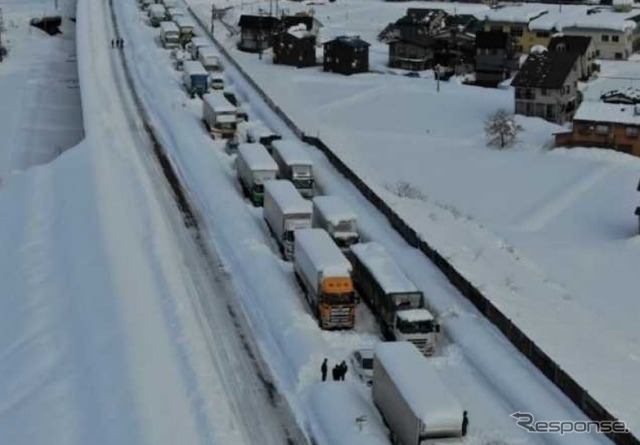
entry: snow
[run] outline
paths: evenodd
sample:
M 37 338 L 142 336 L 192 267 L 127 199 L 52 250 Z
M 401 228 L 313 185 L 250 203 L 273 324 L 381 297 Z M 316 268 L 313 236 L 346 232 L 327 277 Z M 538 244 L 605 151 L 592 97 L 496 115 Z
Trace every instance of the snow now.
M 549 7 L 548 12 L 530 23 L 529 28 L 533 31 L 550 31 L 555 30 L 561 32 L 570 28 L 584 28 L 596 31 L 616 31 L 621 32 L 635 29 L 636 23 L 630 19 L 640 14 L 640 11 L 634 10 L 627 12 L 614 11 L 612 7 L 602 6 L 595 7 L 587 5 L 562 5 L 562 7 Z M 597 12 L 593 13 L 588 13 L 589 10 Z
M 303 143 L 293 140 L 277 140 L 272 142 L 274 156 L 279 156 L 286 165 L 291 166 L 295 165 L 312 167 L 313 163 L 301 145 Z
M 264 147 L 258 143 L 241 143 L 238 147 L 238 159 L 242 159 L 247 165 L 250 170 L 255 171 L 272 171 L 277 172 L 278 168 L 275 162 Z
M 549 12 L 549 6 L 532 3 L 524 3 L 526 4 L 502 6 L 498 8 L 492 9 L 484 13 L 484 19 L 497 22 L 503 22 L 528 23 Z
M 203 103 L 205 104 L 217 113 L 221 113 L 232 114 L 234 121 L 236 118 L 235 116 L 237 111 L 237 107 L 233 106 L 226 98 L 223 94 L 219 93 L 207 93 L 202 96 Z
M 379 382 L 379 365 L 383 368 L 416 417 L 420 418 L 428 430 L 460 430 L 463 416 L 463 409 L 460 403 L 441 380 L 428 359 L 422 355 L 412 343 L 403 341 L 401 342 L 381 342 L 375 347 L 373 389 L 376 394 L 376 387 Z
M 427 321 L 434 320 L 433 316 L 428 310 L 424 309 L 408 309 L 402 310 L 396 312 L 397 318 L 411 322 Z
M 183 70 L 186 76 L 208 76 L 209 74 L 203 66 L 200 61 L 195 61 L 187 60 L 189 61 L 184 61 L 183 66 Z
M 257 123 L 248 122 L 246 130 L 246 137 L 248 141 L 253 142 L 258 142 L 263 138 L 267 138 L 277 136 L 272 130 L 267 127 L 262 123 Z
M 265 182 L 265 194 L 270 195 L 283 214 L 303 214 L 308 215 L 309 219 L 312 212 L 311 202 L 304 199 L 290 181 L 286 180 L 273 180 Z
M 573 119 L 609 123 L 635 125 L 636 126 L 640 125 L 640 109 L 637 105 L 617 104 L 613 104 L 600 102 L 586 101 L 579 106 Z
M 324 229 L 314 229 L 303 229 L 296 231 L 295 241 L 296 263 L 299 255 L 304 252 L 305 257 L 310 261 L 310 266 L 314 268 L 313 275 L 308 278 L 314 281 L 318 272 L 323 277 L 336 277 L 345 276 L 350 277 L 352 269 L 350 262 L 344 256 Z
M 320 212 L 325 220 L 326 220 L 335 227 L 346 221 L 352 222 L 353 226 L 357 218 L 356 214 L 340 196 L 317 196 L 313 198 L 314 211 Z M 351 228 L 355 229 L 355 226 Z
M 374 241 L 367 243 L 360 243 L 351 247 L 351 251 L 370 272 L 375 278 L 386 294 L 397 294 L 416 293 L 420 291 L 417 288 L 398 267 L 382 246 Z
M 178 27 L 174 22 L 166 21 L 165 21 L 160 23 L 160 25 L 161 33 L 165 34 L 173 32 L 174 33 L 178 33 L 180 32 Z
M 288 28 L 287 32 L 298 39 L 313 36 L 311 32 L 307 30 L 306 25 L 305 25 L 301 23 Z

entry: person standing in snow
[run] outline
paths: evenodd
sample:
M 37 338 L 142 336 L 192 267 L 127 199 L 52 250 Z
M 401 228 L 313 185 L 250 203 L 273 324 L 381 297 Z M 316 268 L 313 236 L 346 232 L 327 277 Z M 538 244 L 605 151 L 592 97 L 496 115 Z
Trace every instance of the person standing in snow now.
M 340 372 L 339 377 L 340 375 L 340 380 L 343 381 L 345 380 L 346 372 L 347 374 L 348 367 L 345 361 L 342 361 L 340 365 Z
M 322 380 L 323 382 L 326 381 L 327 374 L 328 370 L 327 358 L 326 357 L 322 363 L 321 368 Z
M 111 48 L 114 48 L 115 44 L 115 43 L 114 39 L 111 39 Z
M 462 431 L 462 435 L 463 437 L 466 436 L 468 427 L 469 420 L 468 419 L 468 412 L 466 411 L 463 412 Z
M 337 363 L 332 369 L 332 376 L 334 381 L 338 381 L 340 378 L 340 367 Z

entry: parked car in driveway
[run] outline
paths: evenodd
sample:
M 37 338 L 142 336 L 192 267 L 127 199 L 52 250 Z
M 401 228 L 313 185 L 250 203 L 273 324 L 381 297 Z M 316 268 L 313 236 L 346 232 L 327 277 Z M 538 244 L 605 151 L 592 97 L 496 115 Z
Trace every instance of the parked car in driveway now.
M 354 372 L 361 380 L 369 386 L 372 386 L 373 374 L 373 366 L 374 350 L 371 348 L 364 348 L 362 349 L 358 349 L 352 352 L 350 359 L 351 365 Z

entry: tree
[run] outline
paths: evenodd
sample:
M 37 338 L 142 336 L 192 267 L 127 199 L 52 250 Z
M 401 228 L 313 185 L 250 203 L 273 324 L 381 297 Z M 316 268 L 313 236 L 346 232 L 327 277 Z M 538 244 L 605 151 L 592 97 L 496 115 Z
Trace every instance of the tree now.
M 517 141 L 517 136 L 524 128 L 515 122 L 514 115 L 511 114 L 504 109 L 499 109 L 485 121 L 485 130 L 488 140 L 487 145 L 499 148 L 501 149 L 511 147 Z

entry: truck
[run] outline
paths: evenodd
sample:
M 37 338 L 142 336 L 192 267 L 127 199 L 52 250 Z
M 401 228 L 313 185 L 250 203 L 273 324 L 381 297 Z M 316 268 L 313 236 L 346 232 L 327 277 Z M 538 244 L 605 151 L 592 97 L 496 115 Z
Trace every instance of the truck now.
M 318 321 L 320 327 L 325 330 L 340 329 L 352 329 L 355 325 L 355 317 L 356 299 L 351 274 L 352 268 L 351 264 L 335 244 L 325 230 L 311 228 L 297 230 L 295 234 L 294 247 L 294 272 L 302 286 L 307 300 Z
M 164 6 L 160 4 L 153 4 L 148 7 L 147 12 L 148 10 L 149 23 L 154 27 L 159 27 L 161 22 L 166 20 L 166 10 Z
M 183 61 L 183 72 L 182 77 L 183 83 L 187 92 L 191 98 L 194 98 L 196 94 L 200 96 L 204 95 L 209 90 L 209 73 L 204 68 L 200 62 L 196 61 Z
M 183 10 L 178 7 L 168 7 L 166 13 L 167 11 L 167 18 L 175 23 L 175 19 L 180 16 L 184 16 L 185 15 L 183 11 Z
M 168 21 L 164 21 L 160 23 L 160 39 L 164 48 L 168 49 L 177 48 L 180 46 L 179 35 L 179 31 L 175 23 Z
M 222 71 L 220 61 L 213 47 L 209 46 L 199 47 L 198 54 L 198 59 L 206 69 L 210 72 L 217 72 Z
M 262 206 L 264 199 L 264 184 L 268 181 L 276 179 L 277 171 L 277 166 L 274 161 L 264 147 L 259 144 L 254 144 L 242 143 L 238 145 L 236 163 L 237 174 L 244 193 L 255 206 Z
M 295 231 L 302 229 L 311 227 L 311 222 L 312 208 L 311 203 L 303 198 L 290 181 L 282 180 L 274 180 L 265 183 L 264 192 L 264 199 L 263 214 L 268 226 L 279 245 L 285 260 L 291 260 L 294 256 L 294 249 Z
M 229 103 L 225 97 L 220 92 L 212 92 L 202 96 L 203 102 L 203 121 L 210 134 L 216 139 L 230 139 L 234 137 L 236 133 L 237 125 L 236 107 Z
M 372 392 L 374 404 L 380 412 L 384 421 L 390 430 L 390 439 L 393 444 L 404 445 L 418 445 L 427 440 L 439 438 L 458 438 L 466 435 L 467 414 L 458 400 L 441 380 L 430 359 L 424 356 L 410 342 L 381 342 L 375 347 Z
M 350 255 L 353 267 L 353 278 L 359 294 L 372 310 L 380 324 L 382 333 L 386 339 L 400 341 L 409 341 L 421 352 L 427 356 L 433 355 L 436 350 L 437 340 L 440 329 L 432 314 L 424 306 L 424 293 L 418 289 L 400 269 L 381 244 L 374 242 L 352 245 Z
M 357 227 L 357 218 L 355 213 L 339 196 L 318 196 L 313 198 L 313 209 L 312 226 L 326 230 L 340 248 L 345 251 L 360 240 Z
M 195 26 L 193 22 L 187 17 L 183 15 L 178 15 L 173 19 L 177 26 L 180 32 L 180 41 L 183 46 L 192 41 L 195 33 Z M 196 60 L 197 56 L 193 58 Z
M 279 167 L 279 178 L 291 181 L 304 197 L 309 198 L 313 197 L 314 191 L 313 162 L 299 142 L 290 139 L 288 140 L 277 140 L 272 142 L 272 154 Z
M 210 73 L 211 84 L 211 88 L 215 90 L 223 90 L 224 88 L 224 76 L 220 73 L 212 73 L 211 75 Z M 237 106 L 236 108 L 236 119 L 237 117 Z
M 193 60 L 198 60 L 199 54 L 200 49 L 204 47 L 209 47 L 211 46 L 209 42 L 206 38 L 202 37 L 193 37 L 190 42 L 186 47 L 190 52 Z M 178 25 L 180 28 L 179 24 Z

